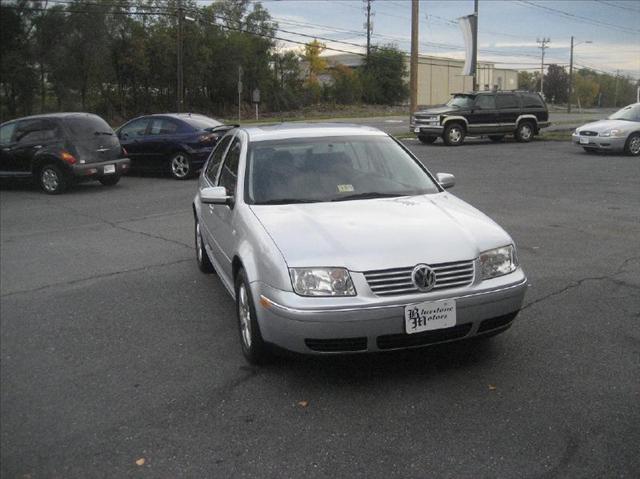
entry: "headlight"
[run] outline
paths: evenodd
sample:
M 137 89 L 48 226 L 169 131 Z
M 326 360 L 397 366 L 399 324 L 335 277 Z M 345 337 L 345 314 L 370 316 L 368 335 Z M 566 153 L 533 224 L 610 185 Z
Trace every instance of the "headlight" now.
M 600 133 L 600 136 L 604 137 L 617 136 L 621 131 L 617 129 L 613 129 Z
M 356 292 L 352 281 L 348 271 L 343 268 L 290 268 L 289 270 L 293 288 L 296 293 L 303 296 L 355 296 Z
M 513 245 L 508 245 L 510 246 L 501 247 L 481 253 L 479 258 L 480 262 L 481 276 L 483 280 L 492 278 L 514 272 L 518 265 L 515 249 Z

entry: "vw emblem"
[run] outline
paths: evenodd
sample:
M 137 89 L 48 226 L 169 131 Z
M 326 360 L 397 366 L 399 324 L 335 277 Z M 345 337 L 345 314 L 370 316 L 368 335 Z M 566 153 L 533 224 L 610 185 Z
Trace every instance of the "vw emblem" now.
M 436 275 L 434 271 L 427 265 L 423 264 L 419 264 L 413 269 L 411 277 L 414 284 L 420 291 L 426 292 L 431 290 L 435 286 L 436 280 Z

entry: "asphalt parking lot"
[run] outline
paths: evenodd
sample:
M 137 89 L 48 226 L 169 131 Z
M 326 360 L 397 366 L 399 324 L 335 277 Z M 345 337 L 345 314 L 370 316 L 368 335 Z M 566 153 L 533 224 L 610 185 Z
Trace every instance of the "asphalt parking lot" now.
M 509 332 L 488 341 L 439 346 L 417 351 L 330 359 L 282 358 L 261 369 L 248 366 L 241 355 L 232 302 L 215 275 L 205 276 L 197 270 L 192 245 L 193 223 L 190 207 L 196 184 L 155 177 L 126 177 L 113 189 L 86 183 L 61 196 L 50 197 L 27 185 L 4 186 L 0 194 L 1 322 L 1 476 L 6 478 L 169 477 L 431 477 L 471 478 L 638 477 L 640 424 L 640 160 L 624 156 L 587 154 L 566 142 L 538 141 L 530 144 L 474 142 L 455 148 L 406 142 L 433 172 L 455 173 L 458 185 L 451 191 L 488 214 L 514 236 L 530 285 L 523 310 Z

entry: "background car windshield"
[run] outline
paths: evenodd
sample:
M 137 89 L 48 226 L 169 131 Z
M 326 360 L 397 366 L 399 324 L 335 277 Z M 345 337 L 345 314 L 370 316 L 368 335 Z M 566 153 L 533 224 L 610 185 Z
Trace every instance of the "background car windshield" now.
M 468 96 L 462 95 L 457 95 L 459 96 L 455 96 L 447 102 L 447 106 L 451 106 L 460 108 L 464 108 L 469 107 L 471 106 L 473 102 L 473 98 Z
M 257 142 L 250 146 L 248 156 L 247 197 L 248 203 L 290 203 L 312 201 L 335 201 L 368 197 L 416 195 L 439 192 L 438 188 L 424 170 L 391 138 L 384 136 L 346 136 Z
M 610 116 L 609 119 L 627 120 L 634 121 L 640 121 L 640 104 L 635 105 L 631 105 L 623 108 Z
M 194 128 L 199 130 L 203 130 L 216 127 L 222 125 L 222 123 L 216 120 L 210 118 L 204 117 L 189 117 L 185 118 L 180 118 Z

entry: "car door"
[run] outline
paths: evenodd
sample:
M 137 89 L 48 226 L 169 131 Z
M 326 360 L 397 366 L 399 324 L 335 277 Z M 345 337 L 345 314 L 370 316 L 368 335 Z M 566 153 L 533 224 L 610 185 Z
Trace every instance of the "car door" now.
M 47 119 L 33 119 L 19 122 L 13 134 L 14 143 L 12 149 L 13 167 L 15 172 L 26 175 L 31 172 L 32 163 L 35 156 L 40 150 L 45 149 L 52 143 L 58 142 L 60 138 L 60 131 L 59 127 L 53 120 Z
M 127 152 L 128 156 L 131 160 L 131 167 L 137 169 L 147 169 L 149 167 L 145 144 L 147 133 L 147 129 L 150 121 L 148 117 L 143 117 L 131 121 L 120 128 L 117 133 L 119 139 L 122 146 Z
M 15 145 L 13 139 L 14 133 L 18 123 L 17 122 L 13 122 L 3 125 L 0 129 L 0 174 L 7 176 L 11 176 L 16 172 L 16 168 L 13 149 Z
M 495 131 L 498 126 L 498 113 L 496 107 L 495 94 L 481 94 L 476 97 L 472 112 L 468 117 L 470 133 L 486 133 Z
M 158 118 L 151 118 L 145 143 L 148 154 L 149 163 L 153 162 L 154 168 L 159 169 L 163 169 L 166 165 L 172 154 L 175 153 L 179 143 L 180 131 L 180 124 L 176 121 L 170 118 L 156 117 Z
M 214 252 L 215 258 L 227 278 L 232 278 L 232 258 L 235 245 L 235 218 L 233 206 L 225 205 L 207 205 L 206 217 L 207 227 L 213 234 L 215 242 L 212 246 L 218 249 Z M 242 144 L 240 137 L 236 135 L 231 142 L 225 154 L 218 174 L 216 186 L 226 187 L 228 196 L 235 196 L 238 179 L 238 169 L 241 156 Z
M 500 131 L 507 132 L 515 130 L 517 119 L 520 115 L 521 110 L 519 97 L 512 93 L 500 93 L 496 95 L 496 104 L 498 112 L 498 120 L 500 124 Z

